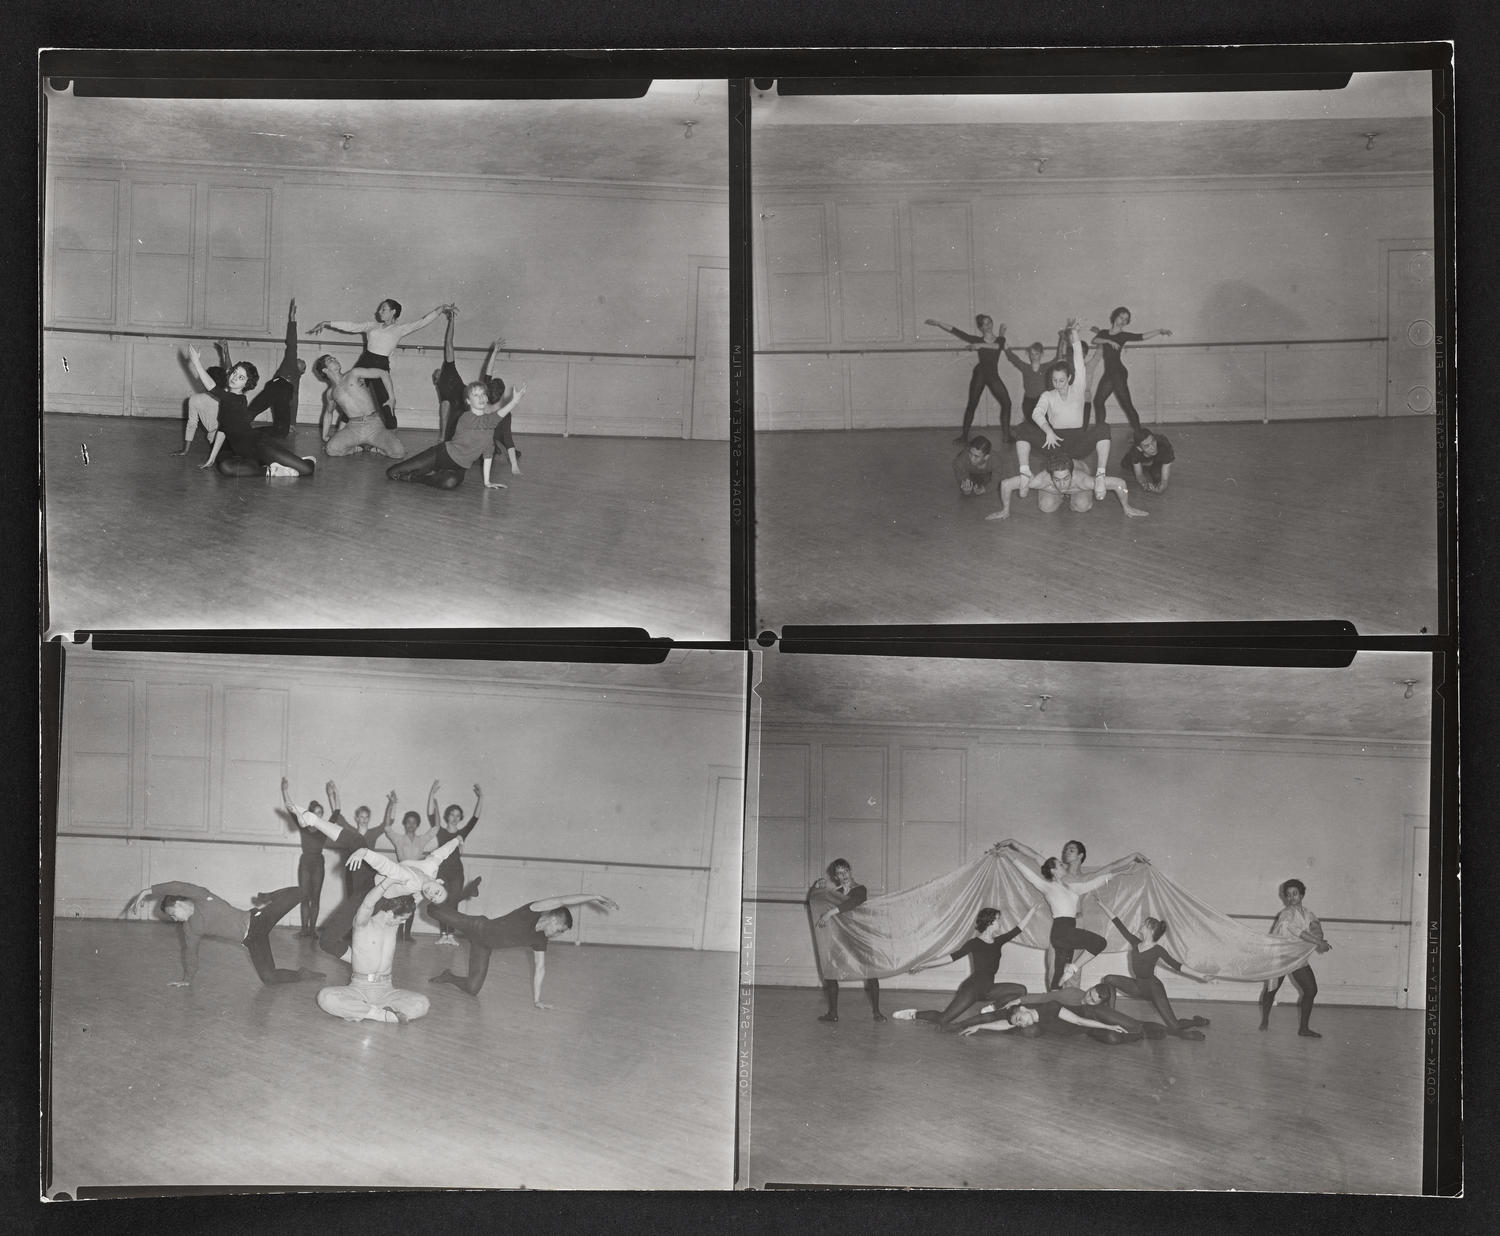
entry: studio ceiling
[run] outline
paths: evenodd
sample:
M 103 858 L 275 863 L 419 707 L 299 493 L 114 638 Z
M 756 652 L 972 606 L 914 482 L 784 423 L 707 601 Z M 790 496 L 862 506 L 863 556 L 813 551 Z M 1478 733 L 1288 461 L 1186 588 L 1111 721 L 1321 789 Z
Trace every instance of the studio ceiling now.
M 1348 670 L 1313 670 L 1135 665 L 1077 662 L 967 661 L 767 654 L 761 693 L 763 725 L 939 725 L 1041 732 L 1064 730 L 1429 742 L 1432 661 L 1423 654 L 1362 654 Z M 1411 700 L 1405 699 L 1404 679 L 1417 679 Z
M 188 161 L 230 165 L 251 173 L 265 168 L 476 175 L 636 184 L 663 184 L 725 189 L 727 185 L 727 91 L 723 82 L 677 82 L 655 87 L 645 98 L 628 100 L 458 101 L 100 99 L 48 94 L 47 157 L 148 161 Z

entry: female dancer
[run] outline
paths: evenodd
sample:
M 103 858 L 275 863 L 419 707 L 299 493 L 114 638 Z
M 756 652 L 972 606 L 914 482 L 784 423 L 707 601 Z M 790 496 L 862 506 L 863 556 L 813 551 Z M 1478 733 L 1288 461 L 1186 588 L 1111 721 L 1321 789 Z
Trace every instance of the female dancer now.
M 1125 412 L 1132 430 L 1140 430 L 1140 420 L 1132 401 L 1128 383 L 1128 372 L 1123 363 L 1123 348 L 1129 342 L 1136 342 L 1158 336 L 1171 336 L 1172 330 L 1159 328 L 1142 333 L 1129 332 L 1125 328 L 1131 324 L 1131 314 L 1128 308 L 1121 306 L 1112 311 L 1110 330 L 1093 326 L 1094 342 L 1102 348 L 1104 372 L 1094 393 L 1092 401 L 1095 423 L 1102 426 L 1105 422 L 1105 403 L 1110 394 L 1114 394 Z
M 1037 996 L 1025 995 L 1013 999 L 1002 1007 L 988 1006 L 978 1015 L 961 1022 L 960 1037 L 970 1037 L 981 1031 L 1002 1032 L 1015 1029 L 1027 1037 L 1036 1037 L 1046 1033 L 1069 1035 L 1085 1032 L 1091 1039 L 1111 1046 L 1125 1042 L 1138 1042 L 1143 1037 L 1141 1032 L 1132 1030 L 1118 1018 L 1103 1020 L 1091 1009 L 1087 1015 L 1076 1011 L 1084 1006 L 1083 993 L 1075 988 L 1065 988 Z
M 351 870 L 345 863 L 356 849 L 375 847 L 382 835 L 386 835 L 394 821 L 394 812 L 397 796 L 393 789 L 388 794 L 384 817 L 380 825 L 370 828 L 372 813 L 368 806 L 362 805 L 356 809 L 353 829 L 344 835 L 344 840 L 338 847 L 340 865 L 342 869 L 346 896 L 361 900 L 375 881 L 375 873 L 367 864 Z M 325 786 L 331 809 L 330 819 L 332 823 L 347 827 L 348 823 L 341 811 L 338 791 L 335 783 L 330 780 Z
M 296 824 L 297 816 L 293 811 L 293 823 L 300 835 L 301 847 L 297 871 L 297 882 L 302 898 L 300 905 L 300 929 L 297 933 L 297 938 L 311 938 L 315 936 L 325 875 L 324 850 L 328 839 L 316 829 L 304 829 Z M 321 819 L 324 809 L 317 800 L 309 801 L 307 809 Z
M 490 388 L 484 381 L 475 381 L 465 388 L 466 408 L 458 420 L 453 437 L 450 441 L 431 447 L 388 468 L 387 477 L 392 480 L 417 482 L 449 491 L 461 485 L 467 470 L 481 455 L 485 489 L 504 488 L 503 483 L 491 481 L 491 468 L 494 449 L 494 433 L 503 415 L 508 414 L 525 394 L 525 385 L 518 385 L 506 399 L 491 402 Z
M 960 434 L 954 439 L 954 443 L 966 443 L 982 391 L 987 388 L 1001 407 L 1002 440 L 1008 445 L 1011 441 L 1011 399 L 999 373 L 998 364 L 1000 355 L 1005 348 L 1005 324 L 1001 324 L 997 332 L 990 315 L 976 315 L 975 322 L 981 334 L 973 335 L 933 319 L 927 319 L 926 324 L 936 327 L 962 340 L 978 353 L 971 376 L 968 398 Z
M 1077 927 L 1076 918 L 1082 897 L 1107 883 L 1134 863 L 1149 861 L 1138 852 L 1116 861 L 1089 878 L 1068 878 L 1065 870 L 1059 874 L 1057 858 L 1049 858 L 1042 863 L 1039 876 L 1024 863 L 1017 863 L 1016 868 L 1024 878 L 1042 893 L 1054 918 L 1049 940 L 1055 952 L 1053 968 L 1049 976 L 1048 989 L 1061 986 L 1077 976 L 1082 964 L 1072 964 L 1075 949 L 1081 949 L 1093 957 L 1102 951 L 1106 943 L 1103 937 Z M 1020 848 L 1013 842 L 1003 843 L 995 848 Z
M 195 373 L 219 406 L 219 421 L 208 459 L 200 468 L 214 467 L 224 476 L 286 475 L 309 476 L 314 472 L 314 461 L 297 455 L 270 435 L 255 432 L 245 393 L 258 383 L 258 371 L 250 361 L 238 362 L 227 372 L 223 386 L 215 386 L 212 377 L 204 367 L 197 348 L 191 345 L 187 351 Z M 227 441 L 231 450 L 220 459 L 220 452 Z
M 1298 938 L 1315 945 L 1319 955 L 1332 948 L 1324 938 L 1320 920 L 1302 903 L 1306 890 L 1303 882 L 1294 878 L 1283 883 L 1278 890 L 1284 907 L 1278 914 L 1269 935 Z M 1299 1036 L 1313 1038 L 1323 1037 L 1308 1026 L 1318 987 L 1311 966 L 1304 965 L 1290 975 L 1298 990 Z M 1268 1030 L 1269 1016 L 1277 994 L 1284 980 L 1284 975 L 1267 981 L 1259 1000 L 1261 1012 L 1260 1030 Z
M 818 877 L 809 890 L 807 903 L 816 927 L 823 930 L 834 916 L 856 908 L 868 899 L 867 888 L 855 882 L 849 860 L 838 858 L 829 864 L 825 875 Z M 839 979 L 825 978 L 823 984 L 828 1011 L 817 1020 L 833 1024 L 839 1020 Z M 880 992 L 878 978 L 865 979 L 863 985 L 871 1006 L 873 1019 L 878 1022 L 887 1021 L 879 1006 Z
M 1185 1020 L 1177 1018 L 1163 985 L 1155 973 L 1157 964 L 1161 963 L 1201 983 L 1212 982 L 1212 975 L 1186 966 L 1158 943 L 1168 926 L 1162 920 L 1148 916 L 1143 920 L 1139 935 L 1131 933 L 1111 907 L 1104 905 L 1115 927 L 1130 946 L 1127 954 L 1130 976 L 1106 975 L 1097 986 L 1106 990 L 1112 1003 L 1115 993 L 1150 1002 L 1168 1031 L 1186 1039 L 1200 1040 L 1204 1037 L 1197 1028 L 1210 1025 L 1209 1019 L 1196 1016 Z M 1151 947 L 1143 948 L 1143 937 L 1150 935 Z
M 940 1010 L 899 1009 L 891 1015 L 898 1020 L 918 1019 L 937 1023 L 944 1030 L 972 1006 L 987 1000 L 1003 1001 L 1025 993 L 1024 985 L 994 982 L 1004 945 L 1015 938 L 1039 907 L 1034 905 L 1013 928 L 1001 935 L 1000 910 L 987 907 L 979 910 L 975 924 L 976 934 L 949 956 L 953 962 L 969 955 L 971 974 L 960 984 L 946 1008 Z M 912 973 L 948 964 L 947 960 L 939 959 L 913 969 Z
M 444 308 L 448 318 L 444 342 L 444 365 L 432 373 L 439 400 L 439 435 L 441 441 L 448 441 L 453 435 L 466 404 L 466 385 L 457 369 L 453 342 L 455 318 L 458 312 L 457 307 Z M 511 430 L 511 415 L 506 413 L 495 430 L 495 445 L 505 450 L 513 474 L 520 475 L 519 460 L 521 453 L 516 446 Z M 489 386 L 491 401 L 499 401 L 504 396 L 504 383 L 493 376 L 492 371 L 504 341 L 498 336 L 492 343 L 481 376 Z
M 406 336 L 425 327 L 450 306 L 438 306 L 416 321 L 400 325 L 395 324 L 402 311 L 401 303 L 388 297 L 377 305 L 374 322 L 323 321 L 311 328 L 309 334 L 316 336 L 326 329 L 365 336 L 365 348 L 353 368 L 376 368 L 384 371 L 385 396 L 383 400 L 376 396 L 377 410 L 382 423 L 387 430 L 396 430 L 394 383 L 390 373 L 390 356 Z
M 187 398 L 187 416 L 183 444 L 180 450 L 169 452 L 170 456 L 184 456 L 189 452 L 198 427 L 202 426 L 207 440 L 211 445 L 218 428 L 218 404 L 215 398 L 207 392 L 198 391 Z M 215 341 L 219 364 L 206 367 L 205 372 L 211 380 L 211 389 L 224 385 L 226 370 L 231 367 L 227 341 L 220 339 Z
M 476 783 L 473 787 L 476 797 L 476 803 L 468 823 L 460 827 L 459 822 L 464 817 L 459 804 L 452 804 L 444 811 L 441 825 L 438 819 L 436 794 L 441 782 L 435 780 L 430 788 L 427 809 L 429 825 L 436 833 L 435 845 L 441 845 L 456 836 L 466 839 L 478 823 L 482 802 L 482 788 Z M 447 906 L 457 909 L 465 886 L 463 865 L 460 851 L 453 851 L 438 869 L 438 878 L 448 890 Z M 447 927 L 443 926 L 437 943 L 457 946 L 457 940 Z

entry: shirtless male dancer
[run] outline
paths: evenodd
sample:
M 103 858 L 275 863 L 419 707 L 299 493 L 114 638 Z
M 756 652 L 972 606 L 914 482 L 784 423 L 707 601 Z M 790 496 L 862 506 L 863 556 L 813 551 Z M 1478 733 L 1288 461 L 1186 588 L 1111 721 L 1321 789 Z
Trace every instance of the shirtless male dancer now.
M 385 376 L 379 368 L 357 367 L 345 372 L 336 358 L 325 354 L 316 359 L 313 367 L 316 375 L 327 383 L 333 406 L 348 419 L 325 443 L 325 452 L 332 457 L 352 455 L 363 449 L 398 460 L 405 457 L 406 449 L 400 438 L 384 424 L 377 411 L 376 400 L 367 383 L 384 381 Z
M 406 336 L 427 326 L 450 306 L 438 306 L 414 322 L 397 325 L 402 309 L 401 302 L 388 298 L 378 304 L 373 322 L 323 321 L 312 327 L 309 333 L 316 336 L 326 329 L 365 336 L 365 348 L 354 367 L 380 368 L 386 390 L 384 398 L 377 403 L 382 424 L 391 431 L 396 428 L 394 383 L 390 373 L 390 357 Z
M 1037 492 L 1039 509 L 1047 515 L 1060 509 L 1065 498 L 1073 511 L 1081 513 L 1091 510 L 1103 493 L 1114 493 L 1127 517 L 1145 517 L 1149 512 L 1130 505 L 1127 484 L 1119 478 L 1097 474 L 1091 479 L 1085 467 L 1060 447 L 1043 449 L 1038 457 L 1044 471 L 1034 477 L 1028 471 L 1003 481 L 998 487 L 1001 509 L 986 516 L 987 520 L 1001 520 L 1010 517 L 1012 495 L 1024 496 L 1033 489 Z
M 396 989 L 391 981 L 397 929 L 401 921 L 415 913 L 415 899 L 408 894 L 388 898 L 378 884 L 367 893 L 355 912 L 350 950 L 351 980 L 347 986 L 326 986 L 318 991 L 317 1002 L 322 1010 L 350 1022 L 369 1020 L 403 1024 L 426 1015 L 431 1005 L 427 995 Z

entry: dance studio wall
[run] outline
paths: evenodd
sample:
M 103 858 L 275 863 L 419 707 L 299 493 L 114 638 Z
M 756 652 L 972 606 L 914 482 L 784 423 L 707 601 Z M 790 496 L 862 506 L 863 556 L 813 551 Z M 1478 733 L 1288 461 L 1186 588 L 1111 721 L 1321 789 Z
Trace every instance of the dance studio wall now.
M 975 313 L 990 313 L 1018 349 L 1037 339 L 1052 349 L 1067 317 L 1107 328 L 1110 309 L 1124 304 L 1133 311 L 1133 331 L 1170 327 L 1173 338 L 1133 345 L 1127 356 L 1134 402 L 1146 422 L 1268 420 L 1408 414 L 1402 399 L 1387 400 L 1387 331 L 1406 337 L 1406 294 L 1421 302 L 1431 331 L 1432 257 L 1393 264 L 1389 252 L 1432 245 L 1432 188 L 1427 176 L 1404 175 L 1084 183 L 829 187 L 767 191 L 755 198 L 756 422 L 759 429 L 896 427 L 957 424 L 974 356 L 924 320 L 930 317 L 972 332 Z M 1020 375 L 1002 359 L 1001 373 L 1019 410 Z M 994 404 L 986 394 L 980 422 L 994 423 Z
M 872 894 L 913 886 L 975 858 L 997 840 L 1012 836 L 1052 855 L 1071 837 L 1086 842 L 1091 866 L 1140 849 L 1169 878 L 1216 909 L 1264 931 L 1278 908 L 1277 886 L 1293 876 L 1306 882 L 1308 903 L 1325 921 L 1335 949 L 1318 960 L 1319 981 L 1328 1002 L 1418 1006 L 1422 991 L 1406 992 L 1411 948 L 1422 951 L 1424 907 L 1412 908 L 1413 849 L 1427 824 L 1429 752 L 1425 744 L 1104 734 L 989 735 L 971 730 L 840 728 L 834 733 L 774 727 L 761 732 L 757 825 L 747 835 L 746 893 L 755 912 L 755 966 L 759 982 L 814 985 L 816 974 L 803 898 L 811 882 L 834 857 L 846 857 Z M 1252 986 L 1226 983 L 1207 988 L 1173 979 L 1184 995 L 1221 1000 L 1252 999 Z M 1041 962 L 1025 950 L 1010 950 L 1000 979 L 1035 983 Z M 960 967 L 900 980 L 902 988 L 952 988 Z
M 254 892 L 295 883 L 299 841 L 280 805 L 279 779 L 286 774 L 299 803 L 325 799 L 325 782 L 336 781 L 347 816 L 366 803 L 380 820 L 388 790 L 398 792 L 397 827 L 406 809 L 424 813 L 429 784 L 440 779 L 439 804 L 472 808 L 476 781 L 485 790 L 481 820 L 464 851 L 467 872 L 485 877 L 480 896 L 465 909 L 494 916 L 538 897 L 585 890 L 620 902 L 619 914 L 578 916 L 582 940 L 731 950 L 737 943 L 743 707 L 733 695 L 586 687 L 559 682 L 504 681 L 504 667 L 479 664 L 423 669 L 346 668 L 269 659 L 228 668 L 188 657 L 95 654 L 66 672 L 54 909 L 59 916 L 112 917 L 140 887 L 171 878 L 200 883 L 243 906 Z M 322 909 L 325 915 L 338 901 L 339 878 L 330 852 Z
M 524 420 L 528 431 L 676 437 L 710 436 L 708 415 L 693 418 L 694 361 L 720 363 L 728 341 L 710 337 L 726 317 L 697 304 L 701 271 L 727 267 L 727 195 L 712 189 L 522 182 L 493 177 L 279 171 L 75 160 L 48 165 L 44 302 L 44 410 L 173 417 L 196 386 L 182 358 L 186 344 L 227 336 L 235 357 L 252 360 L 267 379 L 280 361 L 287 300 L 297 298 L 303 360 L 327 351 L 349 365 L 360 352 L 359 336 L 306 333 L 318 320 L 369 320 L 380 299 L 397 298 L 408 321 L 449 300 L 461 306 L 456 335 L 461 373 L 476 376 L 491 340 L 505 338 L 498 374 L 529 385 Z M 442 363 L 443 322 L 438 319 L 398 352 L 393 366 L 399 411 L 406 423 L 426 429 L 436 424 L 432 371 Z M 324 387 L 310 372 L 301 385 L 300 421 L 316 421 Z

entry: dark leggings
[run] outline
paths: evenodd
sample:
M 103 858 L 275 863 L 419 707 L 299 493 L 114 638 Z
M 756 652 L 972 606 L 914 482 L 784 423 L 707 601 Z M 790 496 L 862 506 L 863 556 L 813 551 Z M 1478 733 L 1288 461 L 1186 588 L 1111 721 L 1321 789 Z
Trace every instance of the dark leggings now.
M 1062 972 L 1073 959 L 1075 950 L 1080 949 L 1091 955 L 1097 955 L 1105 948 L 1106 942 L 1102 936 L 1077 927 L 1075 918 L 1065 916 L 1054 919 L 1049 939 L 1054 951 L 1053 973 L 1049 977 L 1049 990 L 1060 985 Z
M 469 942 L 468 975 L 457 975 L 446 969 L 429 981 L 437 983 L 449 983 L 472 995 L 477 995 L 483 986 L 488 973 L 492 945 L 484 939 L 493 920 L 480 916 L 461 913 L 446 904 L 428 907 L 432 917 L 448 930 L 464 935 Z
M 1105 403 L 1110 394 L 1115 395 L 1129 422 L 1132 429 L 1140 429 L 1140 419 L 1133 404 L 1126 375 L 1115 376 L 1107 372 L 1100 379 L 1092 400 L 1093 414 L 1096 423 L 1101 425 L 1105 423 Z
M 266 895 L 260 904 L 250 911 L 250 923 L 244 942 L 256 971 L 263 984 L 296 982 L 311 975 L 312 971 L 279 969 L 275 965 L 268 934 L 286 914 L 304 898 L 301 886 L 290 886 Z
M 828 1015 L 833 1018 L 837 1018 L 839 999 L 839 980 L 828 979 L 823 984 L 828 1006 Z M 880 997 L 879 980 L 871 978 L 863 981 L 863 986 L 873 1011 L 878 1017 L 880 1014 L 879 1001 Z
M 320 907 L 321 893 L 325 877 L 325 867 L 322 850 L 301 852 L 298 867 L 298 886 L 302 896 L 301 913 L 301 934 L 312 935 L 316 926 Z
M 1308 1030 L 1310 1017 L 1318 990 L 1317 982 L 1311 967 L 1305 965 L 1289 974 L 1298 991 L 1299 1030 Z M 1260 1000 L 1262 1029 L 1266 1026 L 1272 1006 L 1286 976 L 1278 976 L 1261 995 Z
M 976 365 L 971 375 L 968 398 L 963 421 L 963 431 L 966 436 L 972 424 L 982 392 L 987 388 L 1000 405 L 1002 430 L 1005 437 L 1010 436 L 1011 402 L 1009 393 L 997 374 L 990 371 L 989 367 L 982 363 Z
M 465 471 L 457 468 L 443 446 L 438 444 L 392 465 L 386 471 L 388 479 L 400 481 L 413 481 L 444 490 L 456 489 L 464 481 Z
M 356 361 L 354 368 L 375 368 L 384 370 L 387 377 L 378 387 L 377 412 L 384 427 L 394 431 L 398 426 L 391 398 L 391 388 L 389 378 L 391 358 L 377 355 L 365 349 Z
M 935 1022 L 942 1026 L 950 1025 L 963 1013 L 976 1005 L 991 1001 L 1001 1004 L 1027 993 L 1023 985 L 1011 983 L 995 983 L 991 980 L 979 979 L 972 976 L 961 983 L 947 1007 L 940 1012 L 936 1010 L 919 1010 L 916 1015 L 917 1019 Z
M 1107 975 L 1100 982 L 1114 992 L 1132 998 L 1149 1002 L 1157 1013 L 1167 1030 L 1175 1034 L 1192 1023 L 1185 1023 L 1177 1018 L 1163 985 L 1158 978 L 1140 979 L 1122 975 Z
M 263 475 L 267 464 L 277 463 L 289 468 L 305 478 L 314 472 L 314 462 L 303 458 L 278 441 L 270 434 L 255 433 L 253 444 L 246 444 L 250 454 L 242 455 L 230 449 L 220 454 L 215 464 L 216 470 L 223 476 L 254 476 Z

